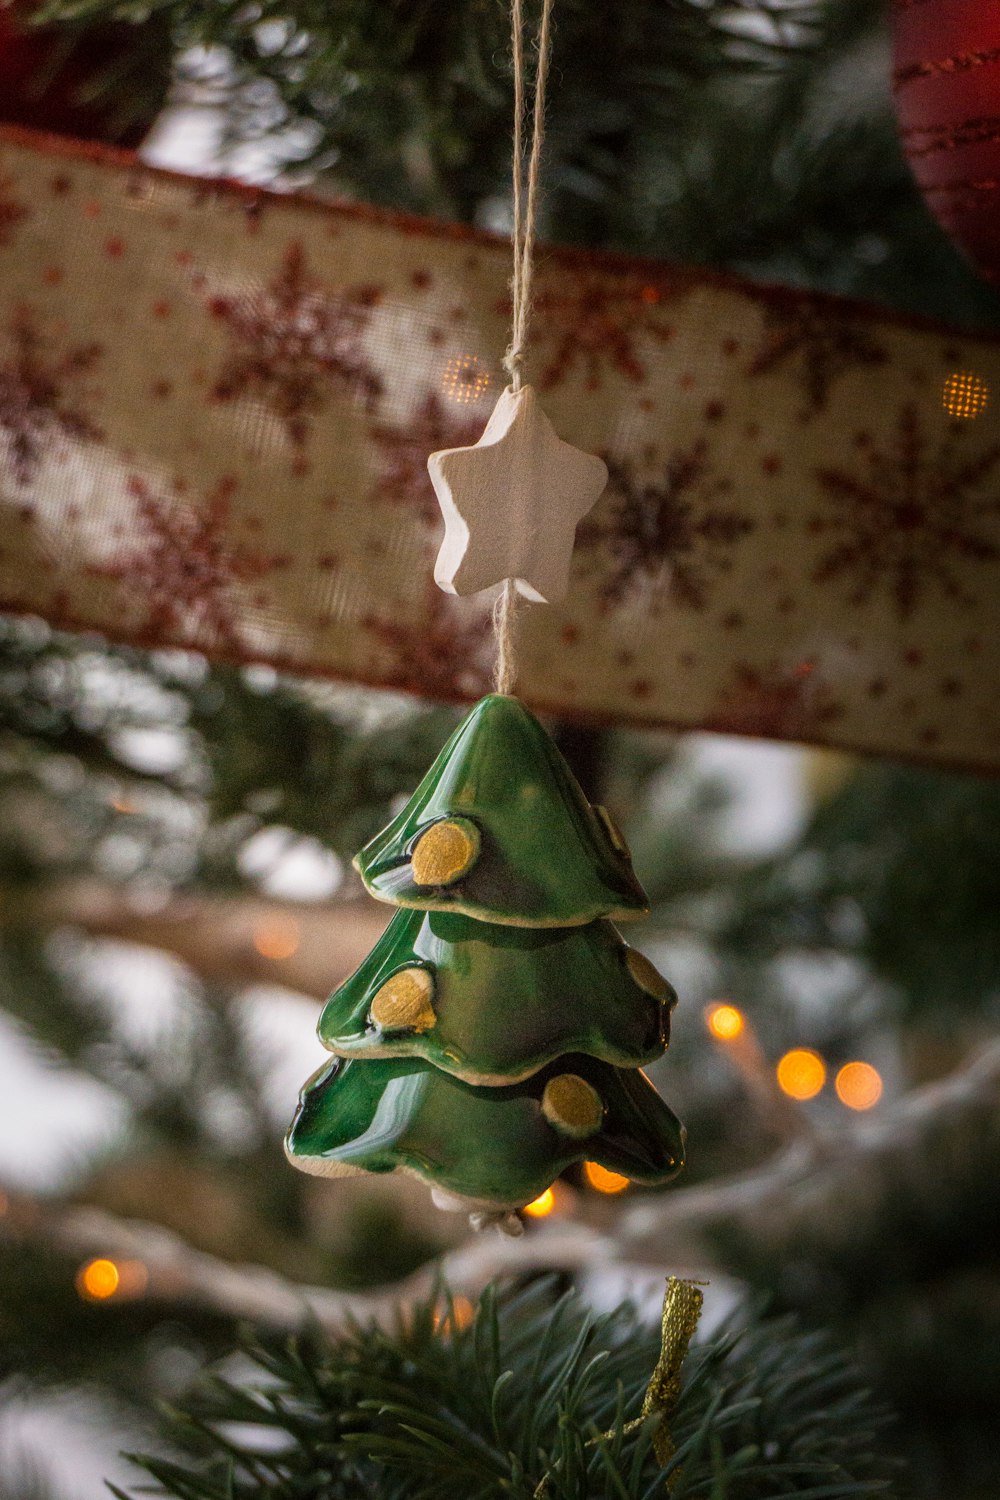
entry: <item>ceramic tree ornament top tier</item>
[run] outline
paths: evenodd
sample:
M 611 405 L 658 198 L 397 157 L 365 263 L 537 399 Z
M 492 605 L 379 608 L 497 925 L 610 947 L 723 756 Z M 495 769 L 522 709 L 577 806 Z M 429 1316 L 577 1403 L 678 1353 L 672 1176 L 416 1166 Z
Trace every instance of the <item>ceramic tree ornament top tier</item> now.
M 400 815 L 358 855 L 355 863 L 371 895 L 399 906 L 456 911 L 481 921 L 525 927 L 575 926 L 605 915 L 622 921 L 648 914 L 648 902 L 632 868 L 629 851 L 608 813 L 590 805 L 554 743 L 534 716 L 515 698 L 492 694 L 477 704 L 454 733 Z
M 622 939 L 611 919 L 642 915 L 648 907 L 624 840 L 606 811 L 591 806 L 546 730 L 516 698 L 494 694 L 477 704 L 453 735 L 401 814 L 357 856 L 356 864 L 371 894 L 401 908 L 365 962 L 331 997 L 319 1021 L 319 1040 L 335 1056 L 306 1084 L 285 1145 L 291 1162 L 309 1173 L 334 1177 L 360 1172 L 410 1172 L 429 1182 L 439 1202 L 506 1223 L 568 1167 L 587 1158 L 646 1185 L 667 1181 L 683 1165 L 683 1129 L 639 1068 L 663 1054 L 675 993 L 646 958 Z

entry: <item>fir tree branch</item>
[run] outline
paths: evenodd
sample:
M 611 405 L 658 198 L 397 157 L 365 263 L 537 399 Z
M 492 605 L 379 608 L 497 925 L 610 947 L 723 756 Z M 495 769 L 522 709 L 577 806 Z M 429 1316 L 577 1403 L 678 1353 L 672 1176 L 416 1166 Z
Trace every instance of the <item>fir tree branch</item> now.
M 275 902 L 246 896 L 220 897 L 179 893 L 155 910 L 145 910 L 131 899 L 128 888 L 95 879 L 84 880 L 0 891 L 0 931 L 41 930 L 71 926 L 98 937 L 119 938 L 130 943 L 156 948 L 180 958 L 203 980 L 228 986 L 273 983 L 321 999 L 359 964 L 386 926 L 385 910 L 366 899 L 319 905 Z
M 169 1303 L 192 1305 L 276 1331 L 295 1332 L 313 1323 L 334 1332 L 353 1319 L 385 1320 L 400 1303 L 424 1298 L 440 1276 L 454 1292 L 473 1296 L 497 1276 L 552 1270 L 584 1272 L 626 1263 L 652 1267 L 740 1270 L 757 1261 L 779 1263 L 801 1253 L 822 1267 L 859 1267 L 889 1246 L 898 1261 L 901 1236 L 916 1254 L 935 1251 L 938 1242 L 928 1229 L 942 1220 L 968 1234 L 975 1217 L 996 1212 L 992 1185 L 1000 1169 L 1000 1044 L 996 1044 L 945 1080 L 911 1094 L 877 1120 L 855 1122 L 830 1136 L 791 1148 L 758 1171 L 702 1188 L 647 1197 L 621 1214 L 613 1238 L 577 1222 L 551 1221 L 517 1242 L 490 1235 L 474 1239 L 399 1284 L 362 1295 L 297 1284 L 258 1267 L 232 1265 L 190 1248 L 177 1236 L 150 1224 L 123 1221 L 97 1210 L 16 1203 L 0 1224 L 0 1232 L 82 1257 L 94 1255 L 141 1260 L 148 1274 L 145 1296 Z

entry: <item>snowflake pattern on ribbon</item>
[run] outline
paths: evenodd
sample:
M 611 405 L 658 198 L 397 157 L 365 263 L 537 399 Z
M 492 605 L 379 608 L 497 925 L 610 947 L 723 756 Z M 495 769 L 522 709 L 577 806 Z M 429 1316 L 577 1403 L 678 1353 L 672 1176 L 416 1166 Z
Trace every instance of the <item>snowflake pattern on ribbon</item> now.
M 404 506 L 430 527 L 438 527 L 441 521 L 441 512 L 429 477 L 427 462 L 429 454 L 440 449 L 474 445 L 482 435 L 486 420 L 481 416 L 470 416 L 464 407 L 447 404 L 434 392 L 429 392 L 410 422 L 399 426 L 390 424 L 374 425 L 370 430 L 379 452 L 380 470 L 375 492 L 379 498 L 391 504 Z
M 102 352 L 98 343 L 78 344 L 61 351 L 56 340 L 44 331 L 41 320 L 28 305 L 16 306 L 5 331 L 10 353 L 5 359 L 0 352 L 0 432 L 5 440 L 6 464 L 17 485 L 25 486 L 32 483 L 47 448 L 60 441 L 99 441 L 103 431 L 81 405 L 81 378 L 92 372 Z
M 576 270 L 542 281 L 534 298 L 532 341 L 544 362 L 536 380 L 539 390 L 549 390 L 562 383 L 580 363 L 584 367 L 586 389 L 599 389 L 603 369 L 608 366 L 636 384 L 646 380 L 647 366 L 643 354 L 643 343 L 667 343 L 675 330 L 661 318 L 662 305 L 678 293 L 662 281 L 614 278 Z
M 657 479 L 638 478 L 634 466 L 627 460 L 606 456 L 610 478 L 605 498 L 577 530 L 577 545 L 581 553 L 592 555 L 582 563 L 586 571 L 600 571 L 599 595 L 606 610 L 617 607 L 644 586 L 654 594 L 666 591 L 673 602 L 701 612 L 709 602 L 713 579 L 732 570 L 732 548 L 755 528 L 753 519 L 729 500 L 731 481 L 714 473 L 707 441 L 699 440 L 689 448 L 673 454 Z
M 952 426 L 934 450 L 923 432 L 915 404 L 903 406 L 891 445 L 880 448 L 865 432 L 857 435 L 858 469 L 823 467 L 815 475 L 828 504 L 810 518 L 810 530 L 817 538 L 834 540 L 820 558 L 811 576 L 817 584 L 845 580 L 848 603 L 863 604 L 882 592 L 889 595 L 901 620 L 909 618 L 925 591 L 935 587 L 957 606 L 969 608 L 977 601 L 968 586 L 969 563 L 984 564 L 1000 561 L 1000 497 L 997 492 L 997 467 L 1000 462 L 1000 445 L 993 445 L 966 459 L 962 450 L 963 429 Z
M 743 661 L 735 663 L 729 680 L 719 694 L 715 706 L 706 717 L 706 728 L 718 733 L 750 735 L 785 739 L 807 739 L 825 730 L 844 713 L 843 705 L 836 700 L 813 659 L 806 659 L 792 666 L 772 662 L 762 667 Z
M 509 243 L 463 226 L 180 176 L 65 141 L 33 139 L 0 126 L 0 510 L 0 604 L 71 628 L 455 700 L 487 691 L 493 654 L 486 604 L 449 600 L 430 582 L 438 515 L 425 470 L 427 452 L 479 440 L 508 334 Z M 572 588 L 563 604 L 521 614 L 519 692 L 566 720 L 763 734 L 988 771 L 1000 768 L 1000 722 L 995 685 L 1000 657 L 1000 334 L 943 328 L 801 289 L 761 288 L 735 276 L 547 245 L 539 257 L 530 370 L 558 436 L 587 452 L 612 454 L 612 487 L 581 527 Z
M 242 624 L 242 596 L 247 586 L 288 565 L 289 559 L 233 542 L 231 528 L 232 508 L 235 480 L 224 476 L 207 496 L 186 498 L 183 485 L 175 485 L 171 494 L 164 495 L 139 476 L 132 476 L 127 487 L 133 500 L 140 539 L 119 560 L 91 568 L 93 576 L 114 580 L 124 586 L 129 601 L 142 601 L 142 638 L 149 642 L 183 639 L 187 644 L 238 652 L 246 646 Z
M 800 363 L 806 404 L 799 413 L 803 421 L 825 410 L 833 384 L 851 370 L 884 364 L 888 357 L 886 347 L 862 322 L 844 318 L 831 318 L 828 308 L 815 298 L 802 293 L 790 306 L 786 301 L 768 306 L 765 312 L 762 345 L 748 366 L 747 374 L 752 377 L 773 373 L 786 364 Z
M 0 173 L 0 247 L 4 247 L 12 242 L 17 225 L 28 216 L 29 209 L 13 194 L 13 183 L 9 176 Z
M 360 399 L 369 411 L 375 407 L 383 386 L 365 351 L 365 338 L 373 309 L 382 295 L 374 284 L 333 292 L 310 276 L 302 243 L 293 240 L 286 249 L 280 271 L 266 286 L 209 297 L 208 310 L 228 331 L 233 345 L 211 389 L 212 399 L 227 402 L 256 395 L 281 423 L 295 454 L 294 469 L 301 474 L 307 467 L 306 447 L 313 421 L 325 409 L 327 392 L 331 386 Z
M 493 655 L 492 610 L 477 603 L 470 611 L 471 601 L 446 596 L 430 581 L 426 593 L 426 605 L 418 622 L 402 620 L 390 615 L 371 614 L 362 621 L 365 629 L 389 653 L 389 662 L 378 665 L 378 678 L 383 685 L 410 688 L 419 682 L 421 696 L 451 700 L 480 696 L 489 691 Z

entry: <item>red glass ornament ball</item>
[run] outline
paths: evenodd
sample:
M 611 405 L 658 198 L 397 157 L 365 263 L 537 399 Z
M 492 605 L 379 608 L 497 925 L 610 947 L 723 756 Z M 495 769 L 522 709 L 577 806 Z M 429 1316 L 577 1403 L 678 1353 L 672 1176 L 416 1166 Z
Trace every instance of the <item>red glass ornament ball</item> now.
M 990 280 L 1000 281 L 1000 4 L 995 0 L 893 0 L 894 98 L 905 153 L 929 208 L 952 239 Z

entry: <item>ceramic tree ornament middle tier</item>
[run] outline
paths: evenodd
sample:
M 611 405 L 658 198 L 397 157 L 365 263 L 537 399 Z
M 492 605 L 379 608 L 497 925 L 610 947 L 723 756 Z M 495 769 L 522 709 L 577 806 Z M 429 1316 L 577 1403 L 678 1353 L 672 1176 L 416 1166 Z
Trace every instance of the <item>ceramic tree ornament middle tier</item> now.
M 371 894 L 400 908 L 368 958 L 328 1001 L 319 1023 L 320 1041 L 335 1056 L 306 1084 L 285 1145 L 291 1162 L 307 1172 L 332 1177 L 360 1172 L 409 1172 L 427 1181 L 440 1203 L 501 1221 L 539 1195 L 568 1166 L 589 1159 L 644 1184 L 664 1183 L 683 1166 L 684 1130 L 640 1069 L 667 1048 L 674 991 L 645 957 L 623 939 L 612 921 L 642 916 L 648 908 L 624 839 L 606 811 L 589 803 L 546 730 L 516 698 L 497 694 L 480 701 L 459 726 L 401 814 L 357 856 L 356 865 Z

